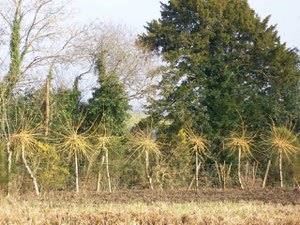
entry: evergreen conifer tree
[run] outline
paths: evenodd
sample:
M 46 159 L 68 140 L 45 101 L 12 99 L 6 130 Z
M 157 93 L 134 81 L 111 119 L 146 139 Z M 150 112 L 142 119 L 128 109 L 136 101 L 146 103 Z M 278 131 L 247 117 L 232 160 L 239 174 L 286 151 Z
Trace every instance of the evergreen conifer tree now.
M 108 129 L 113 130 L 113 135 L 122 135 L 124 132 L 125 122 L 130 116 L 128 112 L 131 108 L 129 104 L 129 99 L 125 89 L 124 85 L 120 83 L 118 76 L 114 73 L 106 74 L 105 66 L 103 62 L 103 58 L 99 55 L 96 65 L 96 71 L 98 74 L 98 81 L 99 87 L 95 88 L 92 97 L 89 101 L 87 106 L 88 112 L 88 120 L 91 122 L 99 121 L 104 118 L 105 122 L 105 125 Z
M 220 143 L 220 138 L 226 136 L 229 130 L 234 130 L 238 127 L 239 119 L 238 111 L 248 123 L 252 123 L 250 129 L 266 129 L 266 119 L 275 115 L 275 102 L 286 100 L 280 97 L 284 91 L 293 83 L 299 79 L 299 72 L 297 68 L 298 58 L 296 49 L 289 49 L 281 43 L 275 26 L 268 26 L 269 17 L 262 20 L 249 6 L 247 0 L 236 1 L 232 0 L 171 0 L 166 4 L 162 4 L 161 19 L 151 21 L 146 27 L 147 32 L 140 36 L 140 41 L 148 44 L 155 50 L 163 55 L 163 59 L 171 65 L 171 69 L 163 75 L 159 88 L 161 89 L 161 98 L 153 103 L 150 109 L 155 118 L 166 119 L 170 122 L 170 132 L 178 132 L 184 122 L 193 118 L 193 127 L 199 130 L 201 126 L 204 132 L 212 137 L 216 143 Z

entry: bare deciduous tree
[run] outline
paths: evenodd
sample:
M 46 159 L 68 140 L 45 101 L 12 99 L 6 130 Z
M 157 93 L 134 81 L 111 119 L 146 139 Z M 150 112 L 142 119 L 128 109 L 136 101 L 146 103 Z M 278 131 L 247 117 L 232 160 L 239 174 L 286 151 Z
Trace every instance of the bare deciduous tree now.
M 159 80 L 159 76 L 162 69 L 160 58 L 153 53 L 147 50 L 147 47 L 138 45 L 135 40 L 136 34 L 127 27 L 122 25 L 105 24 L 101 23 L 99 25 L 91 24 L 88 29 L 88 32 L 83 33 L 79 38 L 72 54 L 76 59 L 79 65 L 83 68 L 81 73 L 77 74 L 79 79 L 85 74 L 92 73 L 94 68 L 97 57 L 101 54 L 104 62 L 107 74 L 117 74 L 121 82 L 124 83 L 131 100 L 147 97 L 151 94 L 155 94 L 155 88 L 153 88 L 153 84 Z M 92 86 L 95 84 L 89 84 Z
M 1 123 L 2 135 L 8 140 L 7 148 L 8 160 L 9 164 L 8 169 L 8 173 L 10 173 L 12 152 L 10 143 L 12 142 L 10 123 L 8 115 L 14 106 L 13 96 L 18 88 L 30 85 L 34 85 L 31 78 L 42 76 L 37 72 L 37 68 L 48 64 L 56 59 L 64 58 L 64 55 L 68 53 L 68 48 L 71 47 L 71 42 L 78 33 L 78 31 L 70 32 L 64 21 L 69 18 L 70 13 L 68 13 L 66 8 L 69 0 L 0 0 L 1 7 L 0 11 L 1 31 L 1 40 L 3 44 L 0 45 L 1 53 L 0 57 L 5 59 L 0 62 L 0 67 L 2 81 L 0 85 L 1 117 Z
M 0 9 L 0 16 L 6 23 L 6 37 L 9 41 L 9 47 L 5 49 L 9 51 L 10 60 L 7 66 L 7 74 L 4 76 L 8 86 L 8 91 L 10 91 L 17 86 L 19 82 L 26 80 L 31 74 L 30 73 L 31 69 L 50 59 L 58 57 L 62 55 L 64 50 L 68 47 L 68 43 L 72 40 L 73 34 L 67 36 L 67 33 L 72 33 L 63 22 L 69 17 L 69 13 L 67 13 L 66 8 L 68 1 L 64 0 L 60 1 L 56 0 L 15 0 L 5 1 L 3 0 L 1 5 L 5 6 Z

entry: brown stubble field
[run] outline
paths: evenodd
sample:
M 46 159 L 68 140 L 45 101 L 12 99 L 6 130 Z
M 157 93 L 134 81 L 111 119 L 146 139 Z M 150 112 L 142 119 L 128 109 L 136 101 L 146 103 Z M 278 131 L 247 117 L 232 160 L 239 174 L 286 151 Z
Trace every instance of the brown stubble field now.
M 116 191 L 112 193 L 104 192 L 84 192 L 79 194 L 64 191 L 60 192 L 45 193 L 37 197 L 33 194 L 23 194 L 7 197 L 2 197 L 0 203 L 0 224 L 300 224 L 300 191 L 296 189 L 241 190 L 239 189 L 204 189 L 197 191 L 174 190 L 166 191 L 134 190 Z

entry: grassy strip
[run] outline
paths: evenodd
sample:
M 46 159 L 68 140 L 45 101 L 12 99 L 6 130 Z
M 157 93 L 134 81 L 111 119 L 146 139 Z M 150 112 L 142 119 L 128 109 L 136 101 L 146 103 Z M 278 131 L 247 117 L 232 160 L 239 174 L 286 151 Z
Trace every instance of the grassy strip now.
M 0 224 L 208 224 L 300 224 L 300 205 L 286 205 L 251 201 L 231 202 L 176 203 L 156 202 L 149 204 L 139 202 L 127 204 L 125 203 L 110 203 L 97 205 L 90 203 L 89 199 L 80 200 L 71 202 L 44 200 L 38 200 L 32 199 L 22 200 L 14 198 L 1 199 L 0 206 Z

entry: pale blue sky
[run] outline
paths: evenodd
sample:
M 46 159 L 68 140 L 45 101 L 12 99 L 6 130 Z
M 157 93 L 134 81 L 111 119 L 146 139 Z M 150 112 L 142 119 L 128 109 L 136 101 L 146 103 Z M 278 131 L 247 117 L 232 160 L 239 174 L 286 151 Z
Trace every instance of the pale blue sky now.
M 130 26 L 140 32 L 144 32 L 143 27 L 147 22 L 160 17 L 160 1 L 165 3 L 169 0 L 75 0 L 75 7 L 80 8 L 80 20 L 85 21 L 90 21 L 97 18 L 104 21 L 121 22 Z M 260 17 L 265 17 L 271 14 L 270 24 L 277 24 L 277 28 L 282 42 L 287 42 L 287 47 L 296 47 L 300 50 L 300 0 L 248 0 L 251 7 L 257 12 Z

